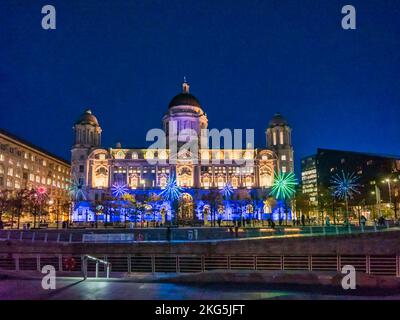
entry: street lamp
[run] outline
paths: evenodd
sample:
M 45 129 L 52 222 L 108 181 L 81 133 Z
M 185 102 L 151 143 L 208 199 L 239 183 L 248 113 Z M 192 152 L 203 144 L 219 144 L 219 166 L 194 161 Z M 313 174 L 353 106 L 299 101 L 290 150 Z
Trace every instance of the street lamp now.
M 388 179 L 383 180 L 382 183 L 387 183 L 388 187 L 389 197 L 389 203 L 388 208 L 391 208 L 392 200 L 391 184 L 392 182 L 396 182 L 398 181 L 395 177 L 395 179 L 386 178 Z M 395 209 L 395 220 L 397 220 L 397 213 Z

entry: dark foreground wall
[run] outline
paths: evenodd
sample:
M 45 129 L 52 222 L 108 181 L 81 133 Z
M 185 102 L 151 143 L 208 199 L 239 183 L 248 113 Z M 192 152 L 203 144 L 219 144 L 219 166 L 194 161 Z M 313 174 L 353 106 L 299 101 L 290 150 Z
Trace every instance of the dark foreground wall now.
M 83 254 L 102 255 L 127 255 L 131 254 L 138 255 L 203 255 L 207 256 L 218 255 L 244 256 L 253 255 L 266 255 L 270 256 L 279 255 L 379 255 L 400 256 L 400 230 L 350 235 L 304 237 L 293 237 L 262 239 L 247 239 L 195 242 L 163 242 L 123 244 L 66 243 L 21 241 L 17 240 L 0 241 L 0 254 L 27 254 L 31 253 L 50 254 L 64 254 L 79 255 Z

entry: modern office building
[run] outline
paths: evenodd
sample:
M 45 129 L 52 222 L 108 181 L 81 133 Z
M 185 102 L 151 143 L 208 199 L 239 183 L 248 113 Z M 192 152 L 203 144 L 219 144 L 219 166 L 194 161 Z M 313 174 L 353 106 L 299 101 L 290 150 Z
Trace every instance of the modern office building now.
M 383 214 L 389 216 L 397 215 L 399 202 L 400 178 L 400 156 L 394 156 L 369 153 L 324 149 L 318 149 L 315 155 L 303 158 L 301 163 L 302 175 L 303 193 L 309 195 L 311 201 L 316 201 L 315 204 L 318 212 L 331 210 L 322 203 L 322 198 L 326 202 L 326 194 L 332 195 L 332 178 L 351 175 L 355 176 L 358 192 L 354 192 L 349 202 L 353 210 L 362 208 L 364 215 L 376 218 L 377 215 Z M 335 199 L 338 205 L 344 200 Z

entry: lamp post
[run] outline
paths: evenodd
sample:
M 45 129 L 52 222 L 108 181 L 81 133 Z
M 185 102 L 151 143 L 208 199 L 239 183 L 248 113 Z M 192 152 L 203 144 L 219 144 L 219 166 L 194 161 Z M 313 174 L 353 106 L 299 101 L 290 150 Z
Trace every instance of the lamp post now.
M 53 207 L 52 207 L 54 203 L 54 202 L 51 198 L 48 202 L 49 208 L 49 215 L 51 218 L 50 211 L 51 213 L 51 209 L 56 210 L 56 220 L 57 220 L 56 222 L 58 226 L 58 213 L 57 209 L 56 209 Z
M 387 183 L 388 187 L 389 197 L 389 209 L 391 209 L 392 203 L 392 194 L 391 190 L 392 190 L 391 184 L 392 182 L 396 182 L 399 180 L 395 179 L 392 179 L 388 178 L 384 180 L 383 179 L 382 183 Z M 394 210 L 395 218 L 396 221 L 397 219 L 397 210 Z

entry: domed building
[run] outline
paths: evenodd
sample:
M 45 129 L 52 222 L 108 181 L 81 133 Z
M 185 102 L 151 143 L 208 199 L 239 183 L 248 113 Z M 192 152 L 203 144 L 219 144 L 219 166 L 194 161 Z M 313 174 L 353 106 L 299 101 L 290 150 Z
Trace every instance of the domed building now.
M 86 110 L 74 125 L 74 142 L 72 150 L 72 173 L 76 189 L 73 195 L 75 203 L 73 217 L 73 221 L 88 222 L 101 220 L 110 222 L 145 221 L 155 224 L 179 223 L 177 224 L 198 223 L 210 224 L 217 219 L 230 223 L 234 223 L 243 218 L 262 220 L 271 218 L 273 208 L 268 200 L 275 172 L 293 172 L 293 149 L 291 143 L 291 129 L 283 116 L 277 113 L 270 121 L 266 132 L 267 144 L 265 148 L 254 148 L 251 143 L 244 149 L 236 149 L 224 142 L 224 149 L 218 149 L 209 145 L 208 119 L 200 100 L 190 92 L 190 87 L 186 80 L 182 84 L 182 91 L 172 98 L 162 119 L 165 142 L 161 147 L 152 146 L 145 149 L 126 148 L 119 143 L 113 148 L 102 148 L 101 143 L 101 128 L 98 120 L 90 110 Z M 107 214 L 106 210 L 111 210 L 109 204 L 116 201 L 120 204 L 127 197 L 134 197 L 137 201 L 146 203 L 146 210 L 138 214 L 133 214 L 128 202 Z

